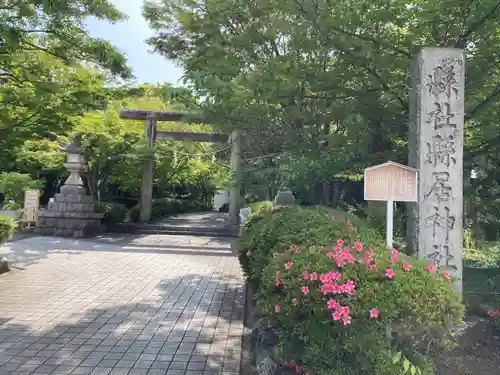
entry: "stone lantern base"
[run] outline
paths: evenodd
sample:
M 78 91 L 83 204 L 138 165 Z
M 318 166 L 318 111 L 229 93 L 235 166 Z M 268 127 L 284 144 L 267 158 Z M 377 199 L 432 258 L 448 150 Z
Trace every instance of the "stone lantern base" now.
M 47 211 L 43 211 L 39 212 L 37 226 L 34 232 L 44 235 L 72 237 L 91 237 L 97 235 L 101 230 L 101 220 L 105 214 L 95 213 L 95 206 L 91 196 L 87 195 L 83 187 L 63 186 L 60 193 L 56 194 L 53 202 L 49 203 Z

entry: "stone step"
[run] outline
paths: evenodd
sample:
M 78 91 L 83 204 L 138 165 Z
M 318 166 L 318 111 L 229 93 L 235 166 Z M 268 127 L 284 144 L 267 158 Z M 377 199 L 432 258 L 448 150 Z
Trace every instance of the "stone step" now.
M 107 228 L 107 232 L 123 233 L 150 234 L 179 235 L 195 236 L 214 237 L 238 237 L 238 231 L 234 229 L 226 227 L 212 227 L 190 226 L 177 226 L 161 224 L 150 224 L 128 223 L 119 223 L 121 224 L 116 224 Z

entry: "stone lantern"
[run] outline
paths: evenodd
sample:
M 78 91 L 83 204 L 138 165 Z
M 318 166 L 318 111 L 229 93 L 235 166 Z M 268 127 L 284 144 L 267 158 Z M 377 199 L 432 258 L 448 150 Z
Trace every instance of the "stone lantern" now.
M 62 149 L 67 153 L 67 159 L 64 166 L 71 173 L 60 190 L 61 192 L 56 194 L 53 202 L 49 202 L 48 209 L 40 212 L 37 225 L 35 232 L 48 235 L 61 236 L 80 237 L 93 236 L 99 233 L 101 226 L 101 221 L 103 214 L 95 212 L 95 204 L 87 193 L 81 178 L 81 173 L 87 170 L 84 152 L 81 146 L 81 136 L 77 133 L 73 139 L 72 143 Z

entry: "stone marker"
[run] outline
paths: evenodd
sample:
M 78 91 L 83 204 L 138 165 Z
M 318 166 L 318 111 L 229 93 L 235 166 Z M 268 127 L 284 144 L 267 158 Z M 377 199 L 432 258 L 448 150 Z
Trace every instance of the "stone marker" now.
M 463 50 L 448 48 L 423 48 L 414 61 L 413 84 L 410 107 L 409 142 L 409 165 L 419 170 L 418 204 L 410 204 L 408 227 L 408 246 L 417 253 L 419 257 L 430 260 L 443 272 L 448 272 L 457 279 L 456 288 L 462 290 L 463 206 L 463 136 L 464 114 L 464 75 L 465 63 Z
M 292 192 L 289 188 L 285 186 L 281 186 L 276 196 L 274 201 L 275 205 L 295 205 L 295 198 Z

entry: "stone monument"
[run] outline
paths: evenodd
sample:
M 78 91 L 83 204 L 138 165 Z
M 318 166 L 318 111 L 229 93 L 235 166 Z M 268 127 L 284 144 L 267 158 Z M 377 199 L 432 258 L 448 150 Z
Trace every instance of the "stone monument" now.
M 408 228 L 408 246 L 417 253 L 419 257 L 432 261 L 442 273 L 446 272 L 458 279 L 455 284 L 457 290 L 462 291 L 463 208 L 463 136 L 464 114 L 464 78 L 465 62 L 463 50 L 451 48 L 430 48 L 423 48 L 414 61 L 413 82 L 410 105 L 409 162 L 410 166 L 419 170 L 418 195 L 418 204 L 410 204 Z
M 86 162 L 83 149 L 81 147 L 81 136 L 76 134 L 71 144 L 62 149 L 67 153 L 67 161 L 64 165 L 70 173 L 70 175 L 60 190 L 55 196 L 53 201 L 48 203 L 48 209 L 39 213 L 37 225 L 35 232 L 45 235 L 77 237 L 95 236 L 100 231 L 103 214 L 95 212 L 95 205 L 90 195 L 88 195 L 82 181 L 80 173 L 86 171 Z
M 292 192 L 286 185 L 282 185 L 279 190 L 276 196 L 275 197 L 274 203 L 277 205 L 295 205 L 295 198 Z

